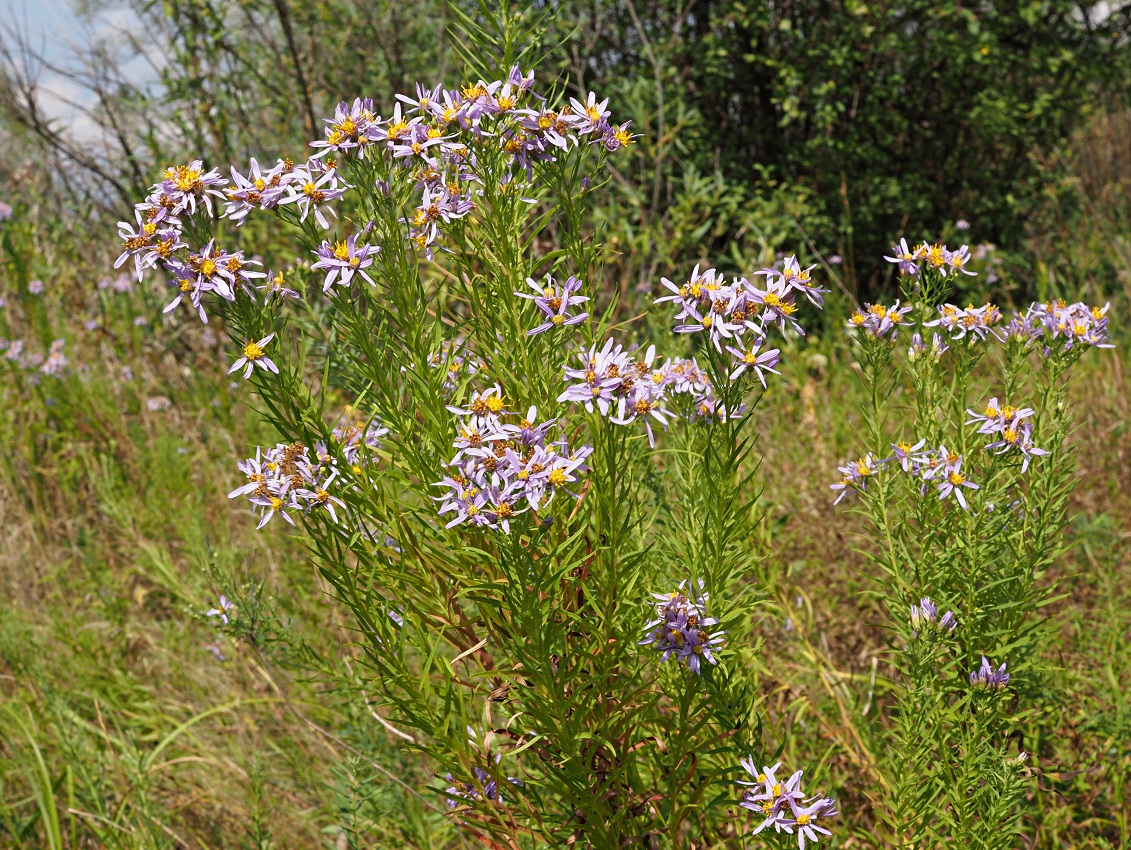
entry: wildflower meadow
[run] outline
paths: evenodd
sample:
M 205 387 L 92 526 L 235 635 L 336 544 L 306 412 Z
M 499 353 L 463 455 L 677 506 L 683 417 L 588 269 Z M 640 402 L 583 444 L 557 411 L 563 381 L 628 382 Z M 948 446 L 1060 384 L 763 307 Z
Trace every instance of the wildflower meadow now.
M 985 196 L 936 196 L 911 176 L 885 197 L 915 197 L 893 218 L 876 189 L 852 225 L 858 182 L 825 200 L 817 142 L 775 172 L 718 143 L 713 179 L 693 163 L 703 138 L 741 131 L 704 122 L 714 93 L 677 72 L 680 42 L 665 40 L 666 5 L 613 4 L 599 17 L 552 5 L 428 3 L 380 12 L 397 35 L 378 74 L 335 77 L 316 61 L 315 35 L 335 17 L 361 28 L 365 9 L 319 3 L 264 11 L 221 2 L 143 12 L 171 46 L 159 93 L 124 87 L 91 110 L 102 123 L 150 97 L 181 110 L 164 124 L 114 120 L 125 159 L 68 149 L 17 107 L 36 93 L 9 82 L 5 144 L 42 143 L 0 205 L 0 347 L 5 447 L 0 496 L 9 519 L 0 552 L 0 845 L 16 848 L 761 848 L 1117 848 L 1131 843 L 1131 620 L 1127 232 L 1117 192 L 1102 211 L 1071 194 L 1090 179 L 1131 187 L 1094 148 L 1100 114 L 1128 116 L 1091 81 L 1088 133 L 1022 137 L 1028 165 L 986 175 Z M 738 3 L 721 24 L 709 8 L 676 18 L 701 40 L 696 76 L 725 56 L 723 33 L 752 25 Z M 608 26 L 647 58 L 647 72 L 604 73 L 625 54 L 595 49 L 584 24 Z M 776 120 L 788 137 L 803 107 L 785 97 Z M 1123 31 L 1116 13 L 1101 22 L 1104 52 Z M 1089 27 L 1048 10 L 1043 27 Z M 241 49 L 240 15 L 258 36 Z

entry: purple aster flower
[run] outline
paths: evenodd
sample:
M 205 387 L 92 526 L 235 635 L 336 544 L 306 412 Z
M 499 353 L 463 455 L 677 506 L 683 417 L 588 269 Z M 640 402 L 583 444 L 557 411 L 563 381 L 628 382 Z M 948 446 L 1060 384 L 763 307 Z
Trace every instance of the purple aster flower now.
M 779 364 L 780 356 L 780 350 L 775 348 L 760 353 L 761 339 L 745 351 L 728 345 L 726 350 L 735 357 L 735 367 L 730 376 L 732 381 L 749 368 L 758 378 L 762 385 L 766 386 L 764 372 L 769 372 L 781 375 L 774 367 Z
M 571 315 L 569 311 L 571 306 L 589 300 L 587 296 L 575 295 L 581 288 L 582 282 L 572 275 L 560 286 L 556 284 L 551 276 L 547 274 L 544 284 L 540 284 L 531 278 L 527 278 L 526 283 L 537 295 L 532 295 L 519 292 L 514 293 L 517 297 L 532 300 L 542 313 L 545 319 L 542 324 L 527 332 L 528 337 L 555 328 L 565 327 L 583 322 L 589 316 L 587 312 Z
M 202 203 L 208 211 L 209 217 L 213 215 L 211 196 L 224 197 L 221 188 L 226 182 L 216 169 L 205 171 L 201 160 L 197 160 L 187 165 L 176 166 L 166 169 L 163 182 L 153 185 L 152 190 L 171 200 L 170 213 L 175 216 L 186 210 L 190 216 L 195 215 L 198 203 Z
M 755 835 L 772 825 L 776 832 L 797 833 L 799 850 L 803 850 L 807 841 L 816 842 L 819 834 L 824 835 L 832 834 L 817 823 L 820 818 L 832 817 L 838 814 L 835 802 L 827 797 L 812 798 L 806 803 L 805 795 L 801 788 L 803 771 L 797 771 L 783 783 L 775 776 L 781 762 L 771 767 L 757 768 L 753 758 L 742 760 L 741 764 L 756 781 L 739 781 L 749 789 L 744 793 L 741 807 L 756 813 L 764 819 L 753 831 Z
M 234 610 L 234 605 L 224 594 L 219 597 L 218 607 L 208 610 L 205 615 L 207 617 L 219 617 L 221 621 L 224 625 L 228 625 L 230 621 L 227 613 Z
M 997 690 L 1004 689 L 1010 680 L 1010 676 L 1006 671 L 1006 664 L 1004 663 L 995 671 L 988 659 L 983 655 L 981 659 L 981 664 L 979 668 L 969 674 L 969 680 L 972 686 L 986 689 Z
M 687 581 L 681 582 L 678 589 L 668 594 L 652 594 L 659 601 L 656 607 L 657 618 L 645 625 L 646 635 L 639 645 L 651 645 L 661 653 L 661 661 L 666 661 L 673 656 L 686 663 L 693 673 L 700 674 L 703 659 L 713 665 L 717 663 L 712 651 L 721 645 L 724 632 L 709 633 L 708 628 L 719 624 L 716 619 L 705 616 L 708 597 L 703 590 L 704 582 L 699 579 L 699 592 L 690 596 L 685 591 Z
M 866 491 L 867 481 L 873 476 L 879 473 L 882 462 L 877 460 L 872 453 L 868 453 L 865 457 L 838 468 L 842 476 L 838 482 L 830 485 L 830 489 L 840 491 L 833 505 L 837 504 L 851 493 Z
M 13 213 L 13 209 L 11 205 L 5 202 L 0 201 L 0 222 L 6 221 L 12 217 Z
M 374 114 L 372 99 L 357 97 L 351 104 L 344 101 L 338 103 L 333 118 L 323 120 L 327 126 L 325 130 L 325 139 L 311 142 L 311 147 L 322 149 L 314 156 L 319 158 L 331 152 L 346 154 L 359 149 L 368 142 L 368 130 L 381 119 Z
M 283 183 L 285 164 L 281 161 L 265 172 L 256 159 L 250 158 L 249 172 L 246 177 L 236 170 L 234 165 L 231 169 L 232 185 L 226 189 L 225 193 L 228 199 L 225 205 L 224 216 L 241 226 L 250 211 L 255 208 L 266 210 L 276 207 L 287 191 Z
M 974 489 L 980 489 L 979 485 L 969 480 L 961 470 L 962 462 L 962 457 L 958 456 L 957 460 L 940 468 L 943 474 L 942 480 L 938 484 L 939 499 L 944 500 L 953 494 L 964 511 L 970 509 L 963 493 L 963 488 Z
M 901 275 L 915 276 L 919 275 L 918 254 L 910 249 L 905 238 L 901 238 L 898 244 L 892 247 L 892 256 L 884 256 L 885 260 L 898 265 L 898 270 Z
M 283 271 L 267 274 L 266 282 L 256 287 L 264 296 L 264 303 L 269 303 L 272 298 L 281 301 L 288 298 L 299 299 L 300 295 L 297 291 L 289 288 L 286 284 Z
M 943 304 L 938 307 L 940 315 L 938 319 L 922 323 L 926 327 L 938 327 L 942 330 L 951 331 L 953 339 L 961 339 L 971 335 L 979 339 L 985 339 L 992 331 L 993 326 L 1001 320 L 1001 313 L 995 305 L 989 303 L 978 308 L 971 305 L 964 309 L 952 304 Z
M 276 334 L 272 333 L 262 339 L 254 342 L 249 342 L 244 346 L 242 355 L 229 370 L 227 374 L 231 374 L 244 367 L 244 380 L 250 379 L 252 373 L 257 366 L 264 371 L 279 374 L 278 367 L 266 355 L 264 348 L 273 338 Z
M 576 126 L 576 131 L 580 134 L 589 134 L 593 132 L 607 120 L 611 114 L 607 108 L 609 98 L 599 101 L 595 92 L 589 91 L 586 101 L 582 102 L 575 98 L 570 98 L 570 106 L 574 114 L 578 115 L 580 119 Z
M 297 204 L 301 213 L 299 221 L 305 221 L 309 214 L 313 214 L 318 225 L 325 230 L 329 230 L 329 223 L 325 216 L 324 211 L 336 216 L 335 212 L 327 204 L 331 201 L 341 198 L 350 187 L 346 184 L 339 182 L 336 168 L 331 168 L 318 172 L 318 160 L 311 160 L 305 165 L 296 168 L 284 177 L 287 194 L 279 200 L 280 204 Z
M 630 133 L 631 120 L 618 125 L 612 124 L 603 125 L 605 131 L 597 139 L 608 152 L 614 152 L 633 143 L 639 134 Z
M 906 441 L 891 444 L 893 449 L 893 459 L 897 461 L 904 472 L 909 472 L 915 474 L 919 471 L 915 460 L 914 453 L 919 451 L 926 445 L 926 440 L 923 439 L 913 445 Z
M 858 329 L 870 336 L 877 339 L 888 337 L 894 341 L 897 333 L 898 327 L 909 324 L 904 318 L 912 311 L 910 306 L 901 307 L 898 299 L 891 308 L 878 304 L 866 304 L 863 311 L 857 310 L 850 316 L 849 327 Z
M 442 94 L 442 86 L 438 85 L 430 89 L 418 82 L 415 86 L 415 98 L 400 93 L 396 94 L 396 99 L 409 107 L 407 111 L 411 113 L 431 114 L 432 106 L 440 101 Z
M 327 270 L 323 291 L 328 293 L 336 281 L 339 286 L 348 287 L 355 273 L 359 274 L 373 287 L 375 283 L 365 270 L 373 264 L 373 256 L 380 251 L 379 246 L 357 245 L 358 234 L 353 234 L 344 241 L 339 241 L 332 245 L 325 240 L 314 252 L 319 259 L 310 267 L 315 270 Z

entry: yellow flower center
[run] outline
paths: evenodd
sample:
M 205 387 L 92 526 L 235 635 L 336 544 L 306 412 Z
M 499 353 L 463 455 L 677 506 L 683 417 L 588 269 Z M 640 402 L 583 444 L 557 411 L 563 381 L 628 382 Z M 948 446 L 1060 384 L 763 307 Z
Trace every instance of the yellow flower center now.
M 958 486 L 962 484 L 966 481 L 966 477 L 961 472 L 953 471 L 948 474 L 948 481 L 954 486 Z
M 201 175 L 201 171 L 185 166 L 179 166 L 173 172 L 171 178 L 176 189 L 181 192 L 186 192 L 193 191 L 199 184 Z
M 249 360 L 253 361 L 266 356 L 261 346 L 256 342 L 248 342 L 244 348 L 244 356 Z

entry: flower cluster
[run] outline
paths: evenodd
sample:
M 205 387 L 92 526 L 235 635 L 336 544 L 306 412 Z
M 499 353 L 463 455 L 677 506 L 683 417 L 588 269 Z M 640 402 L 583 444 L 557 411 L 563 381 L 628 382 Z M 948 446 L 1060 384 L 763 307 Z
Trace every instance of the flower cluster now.
M 558 398 L 558 402 L 581 402 L 591 413 L 595 408 L 616 424 L 628 424 L 639 419 L 645 424 L 650 443 L 654 445 L 654 436 L 649 419 L 656 419 L 666 430 L 668 418 L 675 414 L 664 407 L 666 391 L 673 381 L 672 377 L 659 368 L 653 368 L 655 357 L 655 346 L 649 346 L 642 358 L 636 359 L 610 337 L 599 350 L 595 343 L 588 353 L 581 353 L 582 366 L 578 368 L 565 368 L 564 380 L 574 379 L 579 382 L 568 387 Z
M 1109 331 L 1107 312 L 1110 305 L 1106 304 L 1102 307 L 1091 307 L 1081 302 L 1070 304 L 1059 300 L 1045 304 L 1035 302 L 1020 321 L 1026 322 L 1034 331 L 1034 336 L 1043 335 L 1050 344 L 1054 341 L 1064 340 L 1064 350 L 1070 351 L 1077 346 L 1104 348 L 1113 348 Z
M 447 527 L 463 524 L 501 530 L 509 535 L 511 519 L 529 510 L 535 512 L 551 501 L 558 490 L 569 492 L 567 485 L 577 481 L 578 474 L 586 470 L 585 461 L 593 450 L 589 445 L 571 450 L 564 437 L 549 442 L 548 437 L 557 420 L 537 423 L 537 410 L 533 407 L 517 422 L 505 421 L 514 415 L 506 409 L 501 389 L 496 385 L 482 392 L 476 392 L 466 408 L 449 407 L 460 419 L 454 445 L 458 452 L 446 466 L 446 476 L 435 485 L 448 490 L 435 500 L 440 502 L 439 515 L 454 514 Z
M 904 441 L 892 444 L 893 455 L 882 459 L 877 459 L 870 453 L 863 458 L 838 468 L 841 478 L 829 488 L 840 492 L 833 504 L 839 503 L 847 494 L 866 490 L 868 480 L 879 473 L 887 465 L 894 462 L 905 472 L 921 479 L 924 495 L 931 484 L 935 486 L 941 501 L 953 495 L 963 509 L 969 509 L 963 489 L 980 489 L 979 485 L 970 480 L 962 470 L 963 456 L 940 446 L 937 450 L 921 453 L 927 443 L 924 439 L 913 445 Z
M 306 445 L 296 442 L 290 444 L 280 443 L 265 451 L 258 446 L 255 457 L 239 462 L 238 468 L 246 476 L 247 482 L 229 493 L 229 498 L 244 496 L 261 511 L 262 517 L 257 527 L 262 528 L 277 514 L 290 524 L 296 525 L 288 511 L 309 512 L 319 508 L 326 510 L 333 521 L 337 522 L 336 508 L 345 509 L 345 504 L 330 491 L 338 476 L 336 462 L 324 451 L 317 451 L 313 460 Z
M 646 635 L 640 645 L 651 645 L 662 654 L 661 662 L 673 657 L 685 662 L 693 673 L 700 674 L 703 659 L 713 665 L 717 663 L 712 653 L 722 642 L 723 632 L 710 633 L 707 628 L 717 625 L 718 620 L 706 616 L 708 594 L 703 590 L 704 582 L 699 580 L 699 592 L 689 595 L 685 589 L 688 582 L 682 582 L 678 589 L 668 594 L 652 594 L 658 601 L 656 608 L 657 617 L 646 625 Z
M 473 770 L 475 777 L 475 783 L 458 781 L 449 773 L 445 775 L 446 780 L 454 784 L 444 790 L 447 796 L 446 805 L 453 810 L 460 806 L 460 799 L 472 802 L 482 799 L 492 802 L 503 803 L 503 798 L 499 791 L 497 781 L 486 771 L 476 766 Z
M 420 199 L 414 212 L 406 218 L 409 240 L 430 259 L 443 227 L 469 216 L 487 190 L 487 177 L 480 165 L 481 155 L 489 151 L 491 160 L 500 152 L 506 161 L 496 187 L 500 194 L 519 192 L 515 170 L 531 181 L 535 163 L 552 161 L 583 141 L 612 152 L 634 141 L 628 125 L 611 124 L 607 103 L 591 92 L 585 101 L 571 99 L 570 103 L 554 109 L 545 98 L 533 92 L 534 76 L 515 66 L 503 80 L 471 82 L 455 90 L 417 84 L 414 95 L 398 94 L 393 112 L 385 118 L 375 113 L 372 99 L 360 98 L 339 104 L 333 117 L 325 120 L 325 139 L 313 142 L 315 160 L 331 154 L 362 157 L 379 150 L 412 173 Z
M 798 310 L 797 298 L 800 294 L 817 307 L 823 307 L 823 294 L 828 293 L 811 278 L 811 267 L 802 269 L 795 256 L 787 257 L 781 269 L 765 268 L 755 274 L 765 278 L 764 289 L 745 278 L 735 278 L 729 284 L 714 268 L 701 271 L 697 264 L 685 284 L 677 285 L 666 278 L 661 278 L 662 285 L 672 293 L 656 299 L 655 304 L 670 302 L 678 309 L 675 315 L 677 333 L 706 333 L 717 351 L 722 351 L 723 341 L 729 342 L 725 349 L 735 358 L 732 379 L 748 369 L 765 385 L 764 371 L 773 372 L 779 356 L 778 349 L 764 350 L 768 327 L 775 325 L 784 333 L 788 327 L 800 334 L 804 333 L 796 317 Z
M 817 842 L 819 835 L 831 835 L 829 831 L 818 824 L 819 819 L 833 817 L 839 814 L 835 802 L 830 798 L 822 796 L 806 798 L 801 786 L 803 771 L 799 770 L 793 774 L 783 783 L 775 775 L 782 763 L 758 769 L 752 757 L 741 761 L 742 767 L 753 777 L 754 781 L 739 781 L 740 785 L 749 787 L 743 796 L 741 807 L 761 815 L 765 818 L 753 831 L 756 835 L 771 825 L 778 832 L 797 835 L 799 850 L 804 850 L 807 841 Z
M 897 264 L 900 274 L 911 276 L 918 276 L 924 268 L 932 270 L 944 276 L 961 274 L 974 276 L 976 273 L 965 267 L 970 257 L 968 245 L 964 245 L 953 251 L 941 244 L 929 244 L 924 242 L 910 249 L 905 238 L 891 248 L 893 256 L 884 256 L 885 260 Z
M 581 290 L 582 282 L 574 276 L 570 276 L 564 283 L 557 284 L 548 273 L 544 282 L 540 283 L 531 278 L 527 278 L 526 283 L 534 291 L 535 295 L 519 292 L 513 293 L 518 297 L 531 300 L 541 313 L 543 318 L 542 323 L 527 332 L 528 337 L 553 329 L 565 327 L 580 323 L 588 317 L 588 312 L 571 313 L 571 309 L 576 305 L 589 300 L 587 296 L 574 294 Z
M 162 180 L 152 186 L 146 200 L 135 206 L 134 222 L 124 221 L 117 223 L 124 248 L 114 264 L 117 269 L 132 258 L 139 281 L 147 269 L 159 267 L 167 276 L 174 295 L 164 312 L 172 312 L 185 300 L 203 321 L 208 322 L 202 298 L 210 292 L 231 303 L 242 289 L 251 293 L 255 281 L 268 275 L 253 268 L 261 263 L 245 257 L 242 251 L 228 252 L 217 247 L 214 239 L 199 250 L 191 245 L 185 228 L 198 215 L 215 216 L 213 198 L 225 200 L 221 215 L 241 225 L 252 209 L 271 210 L 293 207 L 299 224 L 311 216 L 324 229 L 330 228 L 326 213 L 336 215 L 327 204 L 342 197 L 350 187 L 339 178 L 336 168 L 315 158 L 300 166 L 283 159 L 267 170 L 252 158 L 247 176 L 232 168 L 230 184 L 216 169 L 206 171 L 200 161 L 167 169 Z M 356 253 L 351 236 L 344 249 L 324 246 L 314 252 L 323 264 L 316 267 L 329 269 L 327 289 L 332 285 L 335 271 L 347 280 L 364 264 L 369 252 Z M 268 296 L 276 290 L 267 286 Z
M 58 338 L 51 343 L 46 357 L 42 354 L 26 350 L 24 340 L 9 340 L 0 338 L 0 351 L 8 362 L 31 373 L 29 380 L 37 385 L 43 376 L 61 378 L 66 374 L 70 362 L 65 353 L 66 341 Z
M 858 329 L 869 336 L 878 339 L 889 337 L 894 341 L 899 326 L 909 324 L 904 318 L 913 310 L 910 306 L 901 307 L 898 299 L 891 308 L 878 304 L 866 304 L 864 309 L 855 311 L 850 317 L 849 328 Z
M 937 606 L 929 597 L 923 597 L 919 603 L 911 605 L 912 638 L 918 636 L 920 628 L 927 627 L 937 627 L 940 632 L 953 633 L 958 624 L 953 611 L 947 611 L 939 618 Z
M 996 397 L 991 398 L 981 414 L 969 409 L 967 411 L 971 418 L 967 421 L 966 425 L 979 424 L 978 433 L 995 438 L 984 447 L 998 454 L 1013 452 L 1020 453 L 1023 457 L 1022 472 L 1026 471 L 1032 456 L 1049 455 L 1048 450 L 1036 447 L 1032 441 L 1032 431 L 1033 425 L 1030 419 L 1036 412 L 1028 408 L 1018 409 L 1009 405 L 1001 405 Z
M 1003 690 L 1010 681 L 1010 676 L 1006 671 L 1005 663 L 995 670 L 987 658 L 982 655 L 980 667 L 969 674 L 969 681 L 972 686 L 993 690 Z
M 941 330 L 950 332 L 954 341 L 969 337 L 983 340 L 994 331 L 994 326 L 1001 321 L 1002 315 L 999 309 L 990 302 L 977 308 L 970 304 L 964 309 L 948 303 L 938 306 L 939 318 L 922 323 L 924 327 L 937 327 Z

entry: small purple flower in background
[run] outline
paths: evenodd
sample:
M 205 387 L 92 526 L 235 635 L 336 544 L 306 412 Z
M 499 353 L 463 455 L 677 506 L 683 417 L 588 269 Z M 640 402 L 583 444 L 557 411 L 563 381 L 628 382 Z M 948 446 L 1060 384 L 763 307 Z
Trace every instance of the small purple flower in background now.
M 228 612 L 234 610 L 234 604 L 228 600 L 225 595 L 220 595 L 219 600 L 218 607 L 208 610 L 205 615 L 207 617 L 219 617 L 222 623 L 226 625 L 230 623 Z
M 30 295 L 41 295 L 45 290 L 45 284 L 39 280 L 33 280 L 28 282 L 27 288 Z
M 226 657 L 222 650 L 220 641 L 217 639 L 210 643 L 202 645 L 203 647 L 211 653 L 218 662 L 226 662 Z
M 741 760 L 742 767 L 753 777 L 754 781 L 739 781 L 738 785 L 747 786 L 740 806 L 765 818 L 753 831 L 755 835 L 772 825 L 777 833 L 797 834 L 799 850 L 804 850 L 807 842 L 818 842 L 818 835 L 831 835 L 830 831 L 817 823 L 820 818 L 834 817 L 839 813 L 833 800 L 823 796 L 806 799 L 801 787 L 803 771 L 798 769 L 784 784 L 775 775 L 781 763 L 759 770 L 752 757 Z
M 149 320 L 144 316 L 138 316 L 133 320 L 132 324 L 136 327 L 144 327 L 149 325 Z
M 839 265 L 843 263 L 843 260 L 841 256 L 835 254 L 827 258 L 827 263 L 830 265 Z
M 5 202 L 0 201 L 0 222 L 10 219 L 13 214 L 13 210 L 12 206 Z
M 244 380 L 249 379 L 256 366 L 265 371 L 277 374 L 279 373 L 278 367 L 266 355 L 264 348 L 273 338 L 276 334 L 272 333 L 257 341 L 247 343 L 243 349 L 243 354 L 227 372 L 231 374 L 244 367 Z
M 1004 663 L 995 671 L 988 659 L 983 655 L 981 659 L 981 664 L 979 668 L 969 674 L 969 680 L 972 686 L 987 689 L 998 690 L 1004 689 L 1010 680 L 1010 676 L 1006 671 L 1006 664 Z
M 575 295 L 580 289 L 583 282 L 572 275 L 560 286 L 556 284 L 551 276 L 547 274 L 543 285 L 531 278 L 527 278 L 526 283 L 537 295 L 515 292 L 516 296 L 533 301 L 544 316 L 544 322 L 526 333 L 529 337 L 551 329 L 573 325 L 585 320 L 588 316 L 587 311 L 572 316 L 569 311 L 572 306 L 589 300 L 587 296 Z
M 40 372 L 48 376 L 57 377 L 61 376 L 69 364 L 68 360 L 64 353 L 65 341 L 61 339 L 57 339 L 51 343 L 47 358 L 40 367 Z
M 703 590 L 704 582 L 699 579 L 699 591 L 692 600 L 685 592 L 686 581 L 682 582 L 677 590 L 667 594 L 652 594 L 659 601 L 656 607 L 657 618 L 646 625 L 646 635 L 639 645 L 652 645 L 662 654 L 661 661 L 665 661 L 674 656 L 678 660 L 685 661 L 692 673 L 701 674 L 702 659 L 713 665 L 717 663 L 711 651 L 722 644 L 723 632 L 709 633 L 707 628 L 718 624 L 718 620 L 706 616 L 708 596 Z
M 97 330 L 100 326 L 98 320 L 95 319 L 91 319 L 84 322 L 84 328 L 89 332 L 93 332 Z
M 169 410 L 172 405 L 171 400 L 164 396 L 149 397 L 146 401 L 146 407 L 149 412 L 163 412 Z
M 960 219 L 955 222 L 955 228 L 960 231 L 964 231 L 969 230 L 971 225 L 966 219 Z

